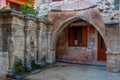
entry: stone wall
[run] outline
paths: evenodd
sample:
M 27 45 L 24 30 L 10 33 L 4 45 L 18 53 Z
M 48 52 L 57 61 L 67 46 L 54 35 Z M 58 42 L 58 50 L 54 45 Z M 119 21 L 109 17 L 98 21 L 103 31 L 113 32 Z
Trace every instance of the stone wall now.
M 8 69 L 9 64 L 8 66 L 8 53 L 6 52 L 0 52 L 0 79 L 4 79 L 4 78 L 7 73 Z
M 120 27 L 119 29 L 120 25 L 118 23 L 116 24 L 112 24 L 106 25 L 106 35 L 107 39 L 106 37 L 107 51 L 106 50 L 107 58 L 107 70 L 113 72 L 120 72 L 120 36 L 119 38 L 120 34 L 120 29 L 119 31 Z
M 7 38 L 5 36 L 3 24 L 4 26 L 4 23 L 3 16 L 0 16 L 0 78 L 3 79 L 4 79 L 6 72 L 7 74 L 8 66 L 8 54 L 6 50 L 6 45 L 5 47 L 6 43 L 5 45 L 5 40 L 3 39 Z
M 7 67 L 8 71 L 8 74 L 13 75 L 15 72 L 15 62 L 19 60 L 23 61 L 22 62 L 23 67 L 26 67 L 27 69 L 31 69 L 31 62 L 34 60 L 36 64 L 42 64 L 42 57 L 46 57 L 47 52 L 47 41 L 48 43 L 47 36 L 47 27 L 49 23 L 49 21 L 45 18 L 39 18 L 28 15 L 23 15 L 22 13 L 15 11 L 11 11 L 7 10 L 9 11 L 0 11 L 0 44 L 0 52 L 4 52 L 3 51 L 8 53 L 8 58 L 5 58 L 1 56 L 0 55 L 1 63 L 3 63 L 2 60 L 3 59 L 8 62 L 7 65 L 7 66 L 3 64 L 1 66 L 0 64 L 0 69 L 2 69 L 2 66 L 5 66 Z M 46 59 L 43 60 L 46 62 Z M 4 53 L 3 54 L 4 56 Z
M 114 2 L 114 0 L 89 0 L 91 1 L 87 0 L 89 1 L 85 0 L 83 0 L 91 3 L 95 3 L 93 4 L 97 5 L 96 10 L 98 10 L 103 17 L 105 22 L 108 22 L 112 20 L 113 21 L 118 21 L 119 19 L 120 11 L 118 10 L 113 9 L 115 8 L 114 5 L 115 7 Z M 52 8 L 56 8 L 56 7 L 64 4 L 68 2 L 69 2 L 69 3 L 73 1 L 73 2 L 77 0 L 63 0 L 61 1 L 57 1 L 45 4 L 44 4 L 40 6 L 39 15 L 37 16 L 42 16 L 49 15 L 50 11 Z M 76 6 L 78 5 L 74 5 L 72 6 Z M 46 1 L 48 0 L 44 0 Z
M 3 31 L 2 27 L 3 23 L 3 19 L 4 18 L 0 17 L 0 50 L 3 51 L 4 44 L 3 39 Z
M 119 28 L 119 24 L 118 23 L 116 24 L 110 24 L 106 25 L 106 40 L 107 50 L 108 54 L 110 52 L 119 52 L 120 50 L 120 41 L 119 34 L 120 36 Z
M 119 20 L 117 19 L 119 18 L 115 17 L 119 15 L 115 12 L 114 7 L 114 0 L 98 0 L 97 5 L 98 5 L 97 8 L 100 12 L 101 14 L 104 18 L 105 22 L 107 22 L 111 20 Z

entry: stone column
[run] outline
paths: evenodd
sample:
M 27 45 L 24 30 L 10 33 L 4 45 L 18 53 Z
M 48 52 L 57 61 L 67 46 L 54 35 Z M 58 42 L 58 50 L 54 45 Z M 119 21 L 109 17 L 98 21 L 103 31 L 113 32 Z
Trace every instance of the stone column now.
M 47 53 L 47 32 L 46 34 L 47 30 L 47 25 L 45 23 L 41 22 L 40 21 L 38 28 L 38 63 L 41 64 L 43 58 L 45 58 Z M 45 60 L 44 59 L 44 61 L 45 61 Z
M 15 65 L 14 61 L 15 63 L 15 58 L 14 54 L 15 50 L 15 46 L 14 41 L 15 43 L 14 38 L 15 31 L 16 31 L 14 27 L 10 26 L 12 27 L 7 28 L 7 32 L 8 30 L 7 35 L 7 42 L 8 54 L 8 58 L 9 62 L 8 60 L 9 64 L 8 75 L 13 75 L 15 71 L 14 68 L 14 63 Z
M 47 33 L 48 29 L 47 30 L 47 25 L 45 25 L 46 27 L 44 29 L 45 41 L 45 45 L 44 43 L 45 47 L 45 52 L 44 50 L 45 54 L 45 63 L 47 60 L 48 48 L 48 37 Z
M 37 42 L 38 46 L 37 57 L 37 64 L 41 64 L 41 23 L 38 23 L 37 34 L 37 40 L 38 38 Z
M 52 32 L 49 31 L 48 34 L 48 50 L 47 59 L 47 63 L 52 64 L 55 62 L 55 47 L 52 45 L 53 41 L 51 39 L 52 35 L 53 36 Z
M 120 52 L 111 52 L 107 53 L 107 70 L 113 72 L 120 72 Z
M 51 32 L 49 30 L 47 33 L 47 47 L 48 51 L 47 49 L 46 61 L 48 63 L 50 63 L 49 59 L 50 60 L 49 58 L 50 48 L 50 36 Z
M 41 56 L 43 60 L 43 62 L 46 62 L 47 49 L 47 31 L 46 33 L 47 29 L 47 25 L 45 23 L 41 23 L 41 32 L 40 30 L 41 34 L 41 53 L 42 55 Z
M 55 52 L 56 50 L 54 49 L 56 48 L 52 48 L 51 51 L 51 64 L 54 64 L 55 62 L 55 57 L 56 59 Z
M 24 62 L 24 66 L 27 68 L 25 69 L 31 69 L 31 65 L 30 58 L 31 57 L 30 52 L 30 34 L 29 36 L 30 32 L 30 27 L 29 23 L 32 22 L 28 20 L 26 23 L 24 31 L 25 37 L 25 51 L 24 58 L 25 56 L 24 60 L 25 58 Z
M 106 39 L 107 47 L 107 53 L 106 51 L 107 57 L 107 70 L 113 72 L 120 72 L 120 49 L 119 34 L 119 25 L 117 24 L 114 24 L 110 25 L 106 25 L 106 37 L 107 41 Z

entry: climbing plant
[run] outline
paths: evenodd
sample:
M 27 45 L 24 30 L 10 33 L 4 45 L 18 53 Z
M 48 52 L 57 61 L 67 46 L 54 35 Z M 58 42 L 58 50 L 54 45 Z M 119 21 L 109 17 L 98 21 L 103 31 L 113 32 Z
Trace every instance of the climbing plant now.
M 37 15 L 38 14 L 37 10 L 35 10 L 32 2 L 32 0 L 29 0 L 28 4 L 21 4 L 20 7 L 23 13 L 25 14 Z M 30 4 L 28 5 L 28 4 Z M 29 6 L 30 5 L 30 6 Z

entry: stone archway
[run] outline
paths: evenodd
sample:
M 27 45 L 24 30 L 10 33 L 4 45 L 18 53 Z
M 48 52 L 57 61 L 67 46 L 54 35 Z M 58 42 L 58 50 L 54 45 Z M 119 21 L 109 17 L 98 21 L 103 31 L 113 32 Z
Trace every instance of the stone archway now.
M 88 1 L 87 2 L 85 1 L 80 1 L 76 0 L 76 1 L 71 1 L 69 4 L 69 2 L 67 3 L 66 1 L 64 4 L 60 4 L 57 8 L 58 9 L 54 9 L 54 7 L 48 16 L 48 19 L 52 22 L 52 26 L 51 24 L 49 30 L 50 34 L 47 36 L 49 36 L 49 40 L 47 40 L 51 43 L 49 45 L 50 49 L 48 51 L 49 54 L 47 54 L 47 62 L 49 63 L 53 63 L 55 62 L 56 44 L 58 38 L 60 34 L 64 29 L 67 26 L 71 23 L 75 21 L 80 19 L 87 22 L 89 24 L 93 26 L 100 34 L 104 40 L 106 46 L 105 32 L 105 28 L 104 21 L 102 17 L 96 9 L 94 9 L 95 5 L 94 7 L 94 4 L 93 4 Z M 70 4 L 70 5 L 75 4 L 77 5 L 74 5 L 74 7 L 71 6 L 72 9 L 69 11 L 70 10 L 65 7 Z M 80 6 L 80 4 L 82 5 L 81 3 L 85 4 L 83 5 L 89 5 L 87 6 Z M 79 11 L 74 11 L 77 9 Z M 65 8 L 64 9 L 64 10 L 61 9 Z M 77 3 L 75 2 L 77 1 Z M 67 5 L 65 5 L 66 3 Z M 87 4 L 88 3 L 90 4 Z M 55 11 L 56 10 L 58 11 Z
M 105 43 L 106 46 L 105 32 L 104 22 L 103 24 L 101 21 L 102 27 L 103 30 L 102 31 L 100 27 L 99 29 L 99 25 L 94 24 L 94 22 L 90 21 L 86 18 L 83 16 L 74 16 L 72 17 L 71 17 L 61 22 L 60 23 L 59 25 L 55 30 L 52 37 L 53 37 L 51 41 L 51 50 L 52 48 L 51 53 L 52 62 L 55 62 L 56 58 L 55 56 L 56 52 L 56 44 L 59 36 L 62 31 L 71 23 L 77 20 L 81 20 L 80 19 L 87 22 L 89 24 L 93 26 L 99 33 L 102 37 Z M 49 56 L 48 55 L 48 57 L 49 57 Z
M 56 44 L 56 42 L 60 34 L 63 30 L 63 29 L 69 25 L 71 23 L 75 21 L 80 19 L 85 21 L 89 23 L 87 24 L 91 24 L 100 34 L 105 42 L 105 46 L 106 45 L 105 32 L 106 31 L 102 31 L 98 26 L 99 25 L 95 25 L 92 21 L 88 21 L 85 17 L 81 16 L 77 16 L 69 18 L 64 21 L 60 23 L 56 30 L 55 29 L 53 36 L 54 34 L 53 38 L 54 37 L 52 41 L 52 46 L 53 48 Z M 103 27 L 104 29 L 102 30 L 106 30 L 105 29 L 104 23 L 101 22 L 102 25 L 103 23 Z

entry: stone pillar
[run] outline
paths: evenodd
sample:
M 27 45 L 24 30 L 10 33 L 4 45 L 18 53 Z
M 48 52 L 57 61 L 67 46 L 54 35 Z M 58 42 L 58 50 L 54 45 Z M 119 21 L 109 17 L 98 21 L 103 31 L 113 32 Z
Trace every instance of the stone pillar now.
M 106 38 L 107 50 L 106 55 L 107 53 L 107 70 L 113 72 L 120 72 L 120 47 L 119 32 L 119 25 L 117 24 L 110 24 L 112 25 L 108 24 L 110 25 L 106 25 Z
M 43 62 L 47 61 L 45 59 L 46 59 L 47 51 L 47 25 L 45 23 L 41 22 L 40 21 L 38 28 L 38 62 L 40 65 L 44 57 L 44 60 Z
M 24 62 L 24 66 L 28 69 L 31 69 L 30 56 L 31 58 L 30 51 L 30 34 L 29 36 L 30 32 L 30 25 L 29 25 L 31 21 L 27 20 L 26 23 L 24 31 L 25 37 L 25 51 L 24 58 L 25 56 L 24 60 L 25 58 Z
M 50 32 L 48 32 L 48 50 L 47 59 L 47 63 L 52 64 L 55 62 L 55 47 L 52 46 L 54 45 L 50 44 L 54 42 L 51 40 L 51 36 L 52 36 L 54 35 Z
M 47 25 L 45 23 L 41 23 L 41 32 L 40 30 L 41 34 L 41 53 L 42 55 L 41 54 L 42 59 L 46 62 L 47 49 Z
M 48 48 L 47 44 L 48 46 L 48 40 L 47 29 L 47 25 L 45 23 L 44 32 L 44 39 L 45 37 L 44 43 L 45 47 L 44 45 L 45 50 L 44 48 L 45 56 L 45 63 L 47 60 Z
M 37 59 L 37 64 L 41 64 L 41 23 L 38 23 L 37 34 L 37 40 L 38 38 L 37 42 L 38 46 Z
M 47 42 L 48 44 L 47 43 L 48 50 L 48 54 L 46 56 L 46 61 L 47 63 L 51 63 L 49 55 L 51 51 L 50 40 L 51 32 L 49 32 L 51 31 L 47 32 L 48 38 Z
M 14 63 L 15 65 L 14 61 L 15 63 L 15 58 L 14 54 L 15 50 L 15 46 L 14 41 L 15 43 L 14 38 L 15 31 L 16 31 L 14 27 L 10 26 L 12 27 L 8 27 L 7 30 L 8 31 L 7 34 L 7 41 L 8 55 L 8 60 L 9 64 L 8 75 L 13 75 L 15 71 L 14 68 Z
M 52 64 L 55 63 L 55 57 L 56 59 L 55 52 L 56 51 L 54 47 L 52 50 L 51 48 L 51 62 Z
M 119 53 L 115 52 L 113 53 L 112 51 L 111 53 L 107 53 L 107 70 L 113 72 L 120 72 L 120 53 L 118 52 Z

